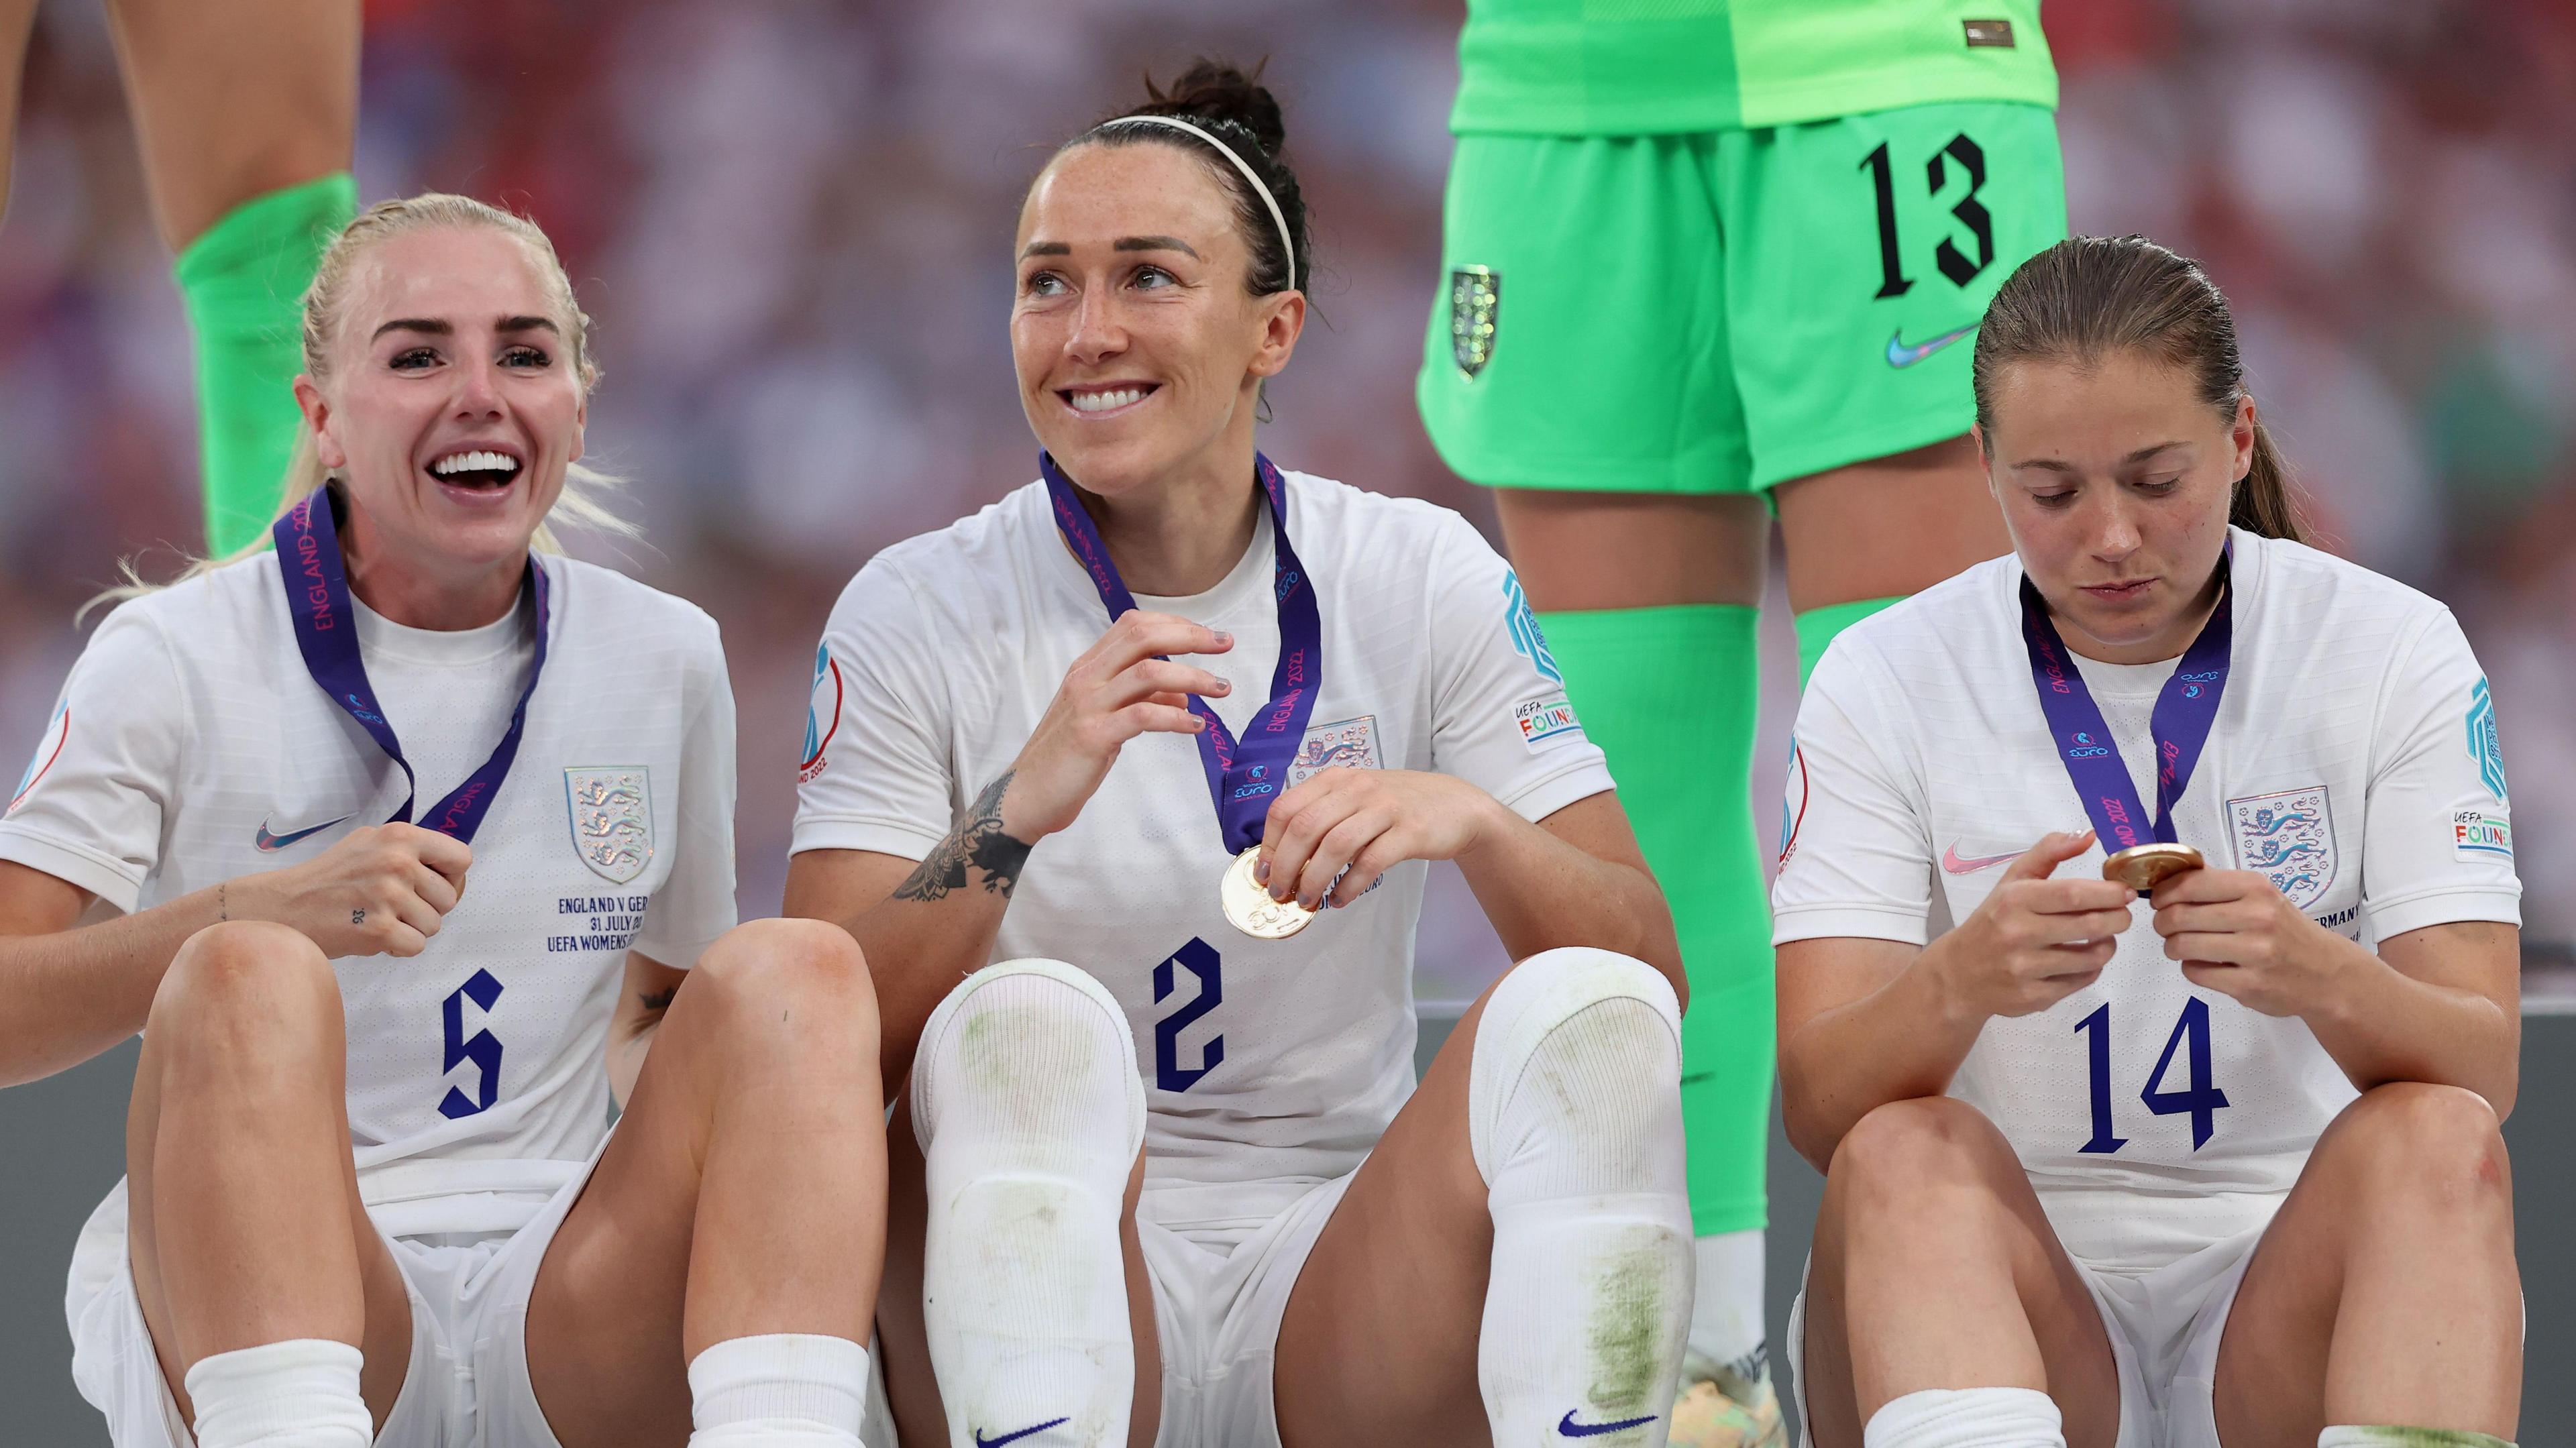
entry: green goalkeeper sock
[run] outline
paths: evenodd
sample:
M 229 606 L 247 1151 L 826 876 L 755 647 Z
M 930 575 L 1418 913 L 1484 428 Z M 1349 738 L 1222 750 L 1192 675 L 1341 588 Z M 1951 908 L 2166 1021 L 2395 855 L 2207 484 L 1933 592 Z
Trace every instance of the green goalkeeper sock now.
M 1802 688 L 1829 644 L 1844 629 L 1902 600 L 1903 595 L 1836 604 L 1799 612 L 1794 615 L 1794 625 L 1799 644 L 1800 682 Z
M 255 197 L 227 213 L 181 252 L 174 267 L 194 334 L 201 433 L 202 477 L 210 553 L 219 557 L 260 538 L 277 508 L 300 417 L 290 386 L 301 367 L 300 308 L 323 250 L 355 213 L 355 180 L 344 171 Z
M 1758 705 L 1756 609 L 1739 605 L 1682 606 L 1543 614 L 1540 620 L 1587 735 L 1604 750 L 1630 820 L 1672 911 L 1691 994 L 1683 1030 L 1682 1096 L 1695 1234 L 1702 1236 L 1764 1227 L 1766 1154 L 1775 1031 L 1768 899 L 1750 801 L 1749 775 Z

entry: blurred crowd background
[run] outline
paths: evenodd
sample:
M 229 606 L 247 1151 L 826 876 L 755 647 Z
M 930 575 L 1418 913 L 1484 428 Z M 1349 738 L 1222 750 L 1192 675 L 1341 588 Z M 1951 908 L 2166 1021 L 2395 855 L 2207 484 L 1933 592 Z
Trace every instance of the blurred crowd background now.
M 1491 507 L 1438 463 L 1415 416 L 1411 385 L 1434 292 L 1460 0 L 620 0 L 517 0 L 506 7 L 370 0 L 357 169 L 363 200 L 436 187 L 520 208 L 552 233 L 594 318 L 605 379 L 589 430 L 594 459 L 627 476 L 649 542 L 620 550 L 634 572 L 706 605 L 723 624 L 741 716 L 741 893 L 746 914 L 777 909 L 814 639 L 837 588 L 875 549 L 984 505 L 1035 474 L 1006 352 L 1010 236 L 1021 191 L 1056 143 L 1202 52 L 1267 62 L 1317 227 L 1316 311 L 1263 446 L 1291 466 L 1457 506 L 1490 529 Z M 2064 78 L 2060 123 L 2076 230 L 2146 233 L 2201 258 L 2235 303 L 2255 385 L 2337 550 L 2438 594 L 2460 614 L 2492 677 L 2513 779 L 2535 988 L 2576 939 L 2576 651 L 2576 5 L 2549 0 L 2051 0 L 2042 16 Z M 130 555 L 165 576 L 200 537 L 188 346 L 168 259 L 155 239 L 97 0 L 46 0 L 30 65 L 14 192 L 0 236 L 0 751 L 32 748 L 80 638 L 71 615 Z M 1500 957 L 1453 877 L 1444 877 L 1425 923 L 1426 996 L 1463 998 Z M 1783 620 L 1756 809 L 1771 819 L 1794 678 Z

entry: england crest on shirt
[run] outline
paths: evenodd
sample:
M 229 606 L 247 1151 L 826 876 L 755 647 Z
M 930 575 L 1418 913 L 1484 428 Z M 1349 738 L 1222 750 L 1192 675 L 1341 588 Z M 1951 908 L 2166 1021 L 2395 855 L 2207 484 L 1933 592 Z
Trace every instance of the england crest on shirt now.
M 1323 769 L 1337 767 L 1380 768 L 1381 763 L 1375 735 L 1376 722 L 1372 714 L 1309 727 L 1302 738 L 1299 749 L 1289 765 L 1288 782 L 1291 788 Z
M 2326 787 L 2317 786 L 2229 800 L 2227 804 L 2238 867 L 2263 874 L 2294 907 L 2304 911 L 2323 897 L 2336 878 L 2337 862 Z
M 652 859 L 654 845 L 647 769 L 642 766 L 566 767 L 565 774 L 570 829 L 574 848 L 589 869 L 613 883 L 625 884 L 641 874 Z

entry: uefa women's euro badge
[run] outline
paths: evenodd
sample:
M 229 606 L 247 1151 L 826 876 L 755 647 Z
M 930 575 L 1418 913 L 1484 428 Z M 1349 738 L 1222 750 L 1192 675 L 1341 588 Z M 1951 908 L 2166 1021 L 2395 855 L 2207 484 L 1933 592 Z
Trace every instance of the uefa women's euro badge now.
M 648 771 L 644 766 L 565 768 L 569 821 L 574 847 L 588 869 L 615 884 L 625 884 L 640 875 L 651 861 L 654 847 Z

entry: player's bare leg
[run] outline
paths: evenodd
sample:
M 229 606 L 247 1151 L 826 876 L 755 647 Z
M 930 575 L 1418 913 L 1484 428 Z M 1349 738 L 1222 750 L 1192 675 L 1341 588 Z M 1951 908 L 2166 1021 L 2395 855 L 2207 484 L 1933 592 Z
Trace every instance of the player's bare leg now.
M 194 0 L 110 0 L 108 8 L 141 148 L 151 203 L 165 243 L 180 253 L 226 213 L 251 197 L 347 169 L 353 153 L 361 15 L 357 0 L 233 0 L 214 6 Z
M 358 0 L 108 0 L 154 216 L 171 251 L 195 346 L 202 485 L 210 553 L 223 557 L 259 540 L 275 511 L 300 421 L 288 384 L 300 369 L 299 308 L 329 237 L 354 216 L 356 192 L 352 176 L 361 16 Z
M 1670 901 L 1695 1008 L 1684 1023 L 1684 1101 L 1699 1274 L 1694 1321 L 1672 1441 L 1687 1448 L 1779 1448 L 1786 1442 L 1767 1372 L 1761 1263 L 1772 1063 L 1769 921 L 1761 863 L 1763 840 L 1746 784 L 1759 712 L 1758 621 L 1771 519 L 1757 495 L 1647 495 L 1501 488 L 1494 493 L 1509 550 L 1589 736 L 1607 752 L 1640 844 Z
M 1695 604 L 1760 605 L 1770 519 L 1760 499 L 1745 495 L 1688 495 L 1497 489 L 1492 492 L 1510 558 L 1534 608 L 1547 612 L 1588 611 Z
M 837 928 L 811 921 L 761 920 L 737 927 L 705 952 L 668 1008 L 609 1148 L 545 1254 L 528 1304 L 528 1372 L 547 1419 L 566 1448 L 682 1442 L 692 1421 L 688 1364 L 712 1345 L 763 1334 L 804 1334 L 866 1344 L 883 1248 L 885 1172 L 874 994 L 856 944 Z
M 1783 482 L 1772 491 L 1786 548 L 1785 580 L 1792 609 L 1800 614 L 1904 596 L 1931 586 L 1974 564 L 2011 551 L 2011 543 L 1973 440 L 1965 436 Z
M 38 0 L 0 0 L 0 213 L 5 211 L 14 154 L 14 138 L 22 88 L 25 61 L 30 44 Z
M 1498 1424 L 1517 1442 L 1560 1431 L 1617 1445 L 1661 1437 L 1675 1387 L 1690 1297 L 1689 1226 L 1679 1175 L 1678 1050 L 1670 1019 L 1614 975 L 1608 991 L 1521 1014 L 1535 976 L 1570 977 L 1604 959 L 1642 979 L 1646 967 L 1598 952 L 1552 951 L 1526 961 L 1469 1009 L 1340 1200 L 1301 1269 L 1280 1326 L 1274 1370 L 1276 1417 L 1287 1448 L 1339 1445 L 1481 1445 L 1492 1441 L 1488 1413 L 1522 1418 Z M 1536 1120 L 1594 1168 L 1615 1158 L 1622 1164 L 1553 1207 L 1598 1220 L 1588 1228 L 1560 1217 L 1548 1231 L 1505 1240 L 1505 1197 L 1525 1200 L 1501 1141 Z M 1527 1260 L 1541 1243 L 1564 1264 Z M 1497 1052 L 1479 1087 L 1478 1051 Z M 1670 1168 L 1636 1164 L 1671 1150 Z M 1472 1120 L 1488 1117 L 1481 1149 Z
M 1972 1107 L 1946 1097 L 1888 1103 L 1863 1117 L 1841 1141 L 1830 1166 L 1807 1277 L 1802 1358 L 1807 1440 L 1821 1448 L 1859 1448 L 1869 1417 L 1901 1395 L 1927 1390 L 2000 1387 L 2042 1390 L 2057 1402 L 2069 1448 L 2112 1448 L 2119 1430 L 2119 1391 L 2115 1361 L 2097 1306 L 2049 1225 L 2020 1164 L 2000 1132 Z
M 2217 1424 L 2229 1448 L 2310 1448 L 2328 1424 L 2410 1426 L 2514 1437 L 2521 1391 L 2522 1299 L 2514 1254 L 2510 1169 L 2496 1114 L 2482 1097 L 2456 1087 L 2399 1082 L 2374 1088 L 2344 1110 L 2324 1132 L 2250 1262 L 2222 1338 L 2215 1384 Z
M 365 1404 L 380 1427 L 404 1383 L 410 1355 L 410 1309 L 402 1277 L 358 1196 L 345 1109 L 343 1007 L 332 968 L 308 938 L 283 925 L 239 921 L 206 928 L 181 948 L 154 997 L 133 1092 L 127 1133 L 129 1253 L 138 1294 L 163 1372 L 185 1418 L 197 1413 L 185 1390 L 186 1370 L 209 1356 L 295 1340 L 323 1339 L 360 1348 Z
M 876 1308 L 882 1367 L 901 1442 L 911 1447 L 944 1445 L 948 1440 L 947 1420 L 932 1365 L 923 1315 L 924 1252 L 928 1227 L 925 1162 L 913 1129 L 909 1091 L 902 1095 L 888 1124 L 889 1186 L 885 1273 Z M 1158 1432 L 1161 1394 L 1160 1351 L 1151 1287 L 1135 1225 L 1135 1215 L 1144 1180 L 1145 1156 L 1140 1152 L 1130 1173 L 1123 1202 L 1120 1237 L 1135 1364 L 1129 1438 L 1130 1448 L 1151 1448 Z

